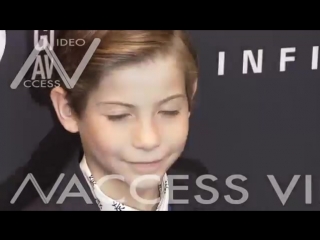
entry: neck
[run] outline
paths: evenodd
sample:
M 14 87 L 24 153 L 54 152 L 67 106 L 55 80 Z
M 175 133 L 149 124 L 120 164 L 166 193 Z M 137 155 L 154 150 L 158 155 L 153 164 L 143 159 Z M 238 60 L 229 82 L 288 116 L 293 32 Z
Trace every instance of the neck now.
M 145 201 L 141 202 L 132 195 L 130 191 L 130 186 L 125 182 L 121 180 L 117 179 L 111 179 L 104 182 L 100 187 L 101 191 L 106 195 L 111 198 L 119 202 L 121 202 L 125 205 L 135 209 L 145 211 L 156 210 L 158 203 L 145 203 Z M 150 200 L 154 200 L 160 197 L 159 188 L 157 186 L 153 188 L 143 189 L 137 189 L 136 192 L 139 197 L 150 202 Z M 87 164 L 95 180 L 98 181 L 103 177 L 110 174 L 105 172 L 101 170 L 102 168 L 96 165 L 94 162 L 87 159 Z

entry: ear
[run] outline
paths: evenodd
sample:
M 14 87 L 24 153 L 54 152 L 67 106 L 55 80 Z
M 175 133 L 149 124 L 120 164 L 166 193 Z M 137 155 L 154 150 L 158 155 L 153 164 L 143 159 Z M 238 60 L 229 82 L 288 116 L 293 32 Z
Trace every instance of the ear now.
M 196 79 L 193 84 L 192 87 L 192 94 L 191 97 L 192 95 L 191 100 L 192 102 L 194 98 L 197 91 L 198 83 L 198 79 Z M 191 114 L 191 111 L 189 111 L 189 118 Z
M 57 88 L 52 89 L 50 95 L 51 100 L 53 104 L 55 111 L 60 122 L 66 130 L 72 133 L 74 133 L 78 132 L 78 126 L 77 119 L 75 115 L 70 107 L 66 98 L 66 92 L 63 88 L 59 87 L 55 87 Z
M 192 98 L 193 100 L 197 91 L 198 85 L 198 79 L 195 79 L 195 80 L 192 86 Z

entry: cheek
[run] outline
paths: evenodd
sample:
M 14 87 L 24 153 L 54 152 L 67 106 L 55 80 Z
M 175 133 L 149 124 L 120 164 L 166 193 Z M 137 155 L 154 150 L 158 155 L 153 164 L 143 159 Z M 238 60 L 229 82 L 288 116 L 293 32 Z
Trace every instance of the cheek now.
M 79 129 L 83 144 L 87 151 L 91 152 L 95 155 L 98 156 L 102 155 L 111 154 L 121 148 L 121 141 L 123 144 L 123 140 L 120 139 L 121 137 L 115 128 L 111 126 L 111 125 L 104 116 L 92 116 L 85 119 L 80 125 Z
M 163 126 L 160 129 L 162 133 L 162 139 L 164 140 L 163 144 L 167 145 L 169 148 L 178 150 L 184 147 L 185 144 L 188 136 L 189 126 L 189 119 L 187 114 L 184 114 L 177 117 L 173 120 L 168 120 L 164 123 L 160 124 Z

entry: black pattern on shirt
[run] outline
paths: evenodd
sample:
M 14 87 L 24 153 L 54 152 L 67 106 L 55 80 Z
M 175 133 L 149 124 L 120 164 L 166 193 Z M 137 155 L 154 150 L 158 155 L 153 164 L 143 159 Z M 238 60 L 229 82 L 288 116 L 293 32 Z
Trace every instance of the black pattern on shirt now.
M 93 175 L 90 175 L 89 177 L 89 181 L 93 184 L 95 185 L 96 183 L 94 179 Z
M 166 194 L 166 192 L 168 188 L 168 181 L 164 181 L 163 183 L 159 185 L 159 190 L 160 194 Z
M 163 185 L 164 185 L 163 189 L 164 187 L 163 191 L 163 194 L 166 194 L 168 187 L 168 181 L 165 181 Z
M 116 211 L 121 211 L 125 209 L 125 206 L 121 203 L 119 203 L 115 201 L 114 200 L 112 205 Z

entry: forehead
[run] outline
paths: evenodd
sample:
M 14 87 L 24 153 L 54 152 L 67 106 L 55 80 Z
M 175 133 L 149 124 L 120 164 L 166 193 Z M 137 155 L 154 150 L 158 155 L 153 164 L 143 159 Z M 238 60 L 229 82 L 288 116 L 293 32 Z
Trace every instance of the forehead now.
M 162 97 L 168 94 L 176 94 L 178 93 L 183 94 L 185 89 L 184 72 L 175 58 L 170 56 L 166 57 L 160 57 L 141 63 L 116 69 L 106 76 L 102 80 L 96 93 L 96 96 L 100 98 L 127 98 L 134 97 L 137 95 L 142 95 L 145 97 L 151 96 L 155 97 Z

